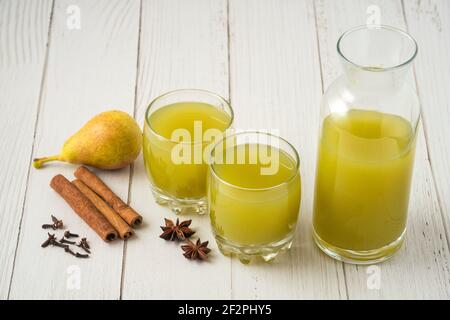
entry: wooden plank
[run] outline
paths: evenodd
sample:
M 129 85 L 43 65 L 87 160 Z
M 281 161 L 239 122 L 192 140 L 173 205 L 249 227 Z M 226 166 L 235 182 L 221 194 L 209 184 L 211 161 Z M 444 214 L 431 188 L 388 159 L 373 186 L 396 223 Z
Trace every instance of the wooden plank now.
M 419 44 L 420 50 L 415 67 L 416 78 L 419 88 L 419 94 L 422 105 L 422 120 L 424 125 L 430 161 L 446 228 L 447 241 L 449 244 L 450 216 L 450 172 L 449 168 L 450 158 L 450 131 L 449 127 L 450 115 L 450 92 L 444 88 L 450 81 L 450 2 L 442 0 L 433 1 L 404 1 L 405 16 L 408 28 Z
M 39 100 L 42 77 L 45 63 L 47 38 L 52 5 L 52 0 L 32 1 L 20 1 L 11 0 L 0 2 L 0 90 L 1 94 L 0 107 L 2 114 L 0 118 L 0 155 L 2 162 L 0 169 L 0 211 L 2 215 L 0 222 L 0 233 L 2 237 L 0 244 L 0 299 L 6 299 L 8 294 L 18 238 L 27 181 Z
M 133 113 L 138 38 L 139 2 L 115 0 L 89 1 L 77 1 L 75 5 L 71 0 L 56 1 L 50 39 L 49 56 L 33 156 L 51 155 L 57 152 L 67 137 L 78 130 L 86 121 L 99 112 L 114 108 Z M 87 226 L 49 186 L 50 179 L 58 172 L 73 180 L 74 165 L 55 163 L 39 170 L 31 169 L 20 238 L 11 289 L 11 298 L 92 299 L 119 299 L 122 264 L 123 242 L 105 243 Z M 39 226 L 49 221 L 51 212 L 62 219 L 70 230 L 88 237 L 94 254 L 88 260 L 76 259 L 57 248 L 40 249 L 40 245 L 46 238 L 46 232 Z M 127 199 L 129 168 L 123 170 L 98 173 L 120 197 Z M 79 29 L 68 28 L 67 19 L 74 16 L 78 7 L 80 11 L 81 24 Z
M 378 265 L 381 278 L 381 286 L 379 290 L 369 290 L 367 284 L 369 268 L 360 266 L 345 265 L 346 276 L 349 298 L 359 299 L 386 298 L 392 299 L 403 298 L 410 299 L 433 298 L 450 298 L 450 293 L 449 255 L 444 228 L 429 163 L 423 131 L 418 132 L 418 142 L 412 194 L 410 204 L 410 214 L 408 224 L 408 233 L 404 247 L 391 260 Z M 391 25 L 405 29 L 401 1 L 376 0 L 360 1 L 343 1 L 321 0 L 315 2 L 324 85 L 326 89 L 335 77 L 341 73 L 335 46 L 338 38 L 341 33 L 353 26 L 367 23 L 371 10 L 367 11 L 370 6 L 377 6 L 380 10 L 381 23 Z M 414 85 L 412 76 L 410 82 Z M 419 92 L 423 91 L 421 86 Z
M 194 1 L 170 0 L 143 1 L 137 104 L 137 118 L 142 125 L 144 121 L 144 113 L 150 101 L 162 93 L 179 88 L 202 88 L 216 92 L 227 98 L 228 94 L 227 29 L 226 1 L 198 0 Z M 152 197 L 142 160 L 135 163 L 131 189 L 131 204 L 143 215 L 146 222 L 136 239 L 127 242 L 125 271 L 123 281 L 123 299 L 145 298 L 172 299 L 213 299 L 230 297 L 230 260 L 220 255 L 211 234 L 208 216 L 183 216 L 179 218 L 193 219 L 192 225 L 202 240 L 209 240 L 213 251 L 209 262 L 201 264 L 186 260 L 181 253 L 180 245 L 175 243 L 166 243 L 158 237 L 161 232 L 159 226 L 163 224 L 163 218 L 177 219 L 168 208 L 157 205 Z
M 230 16 L 231 100 L 236 110 L 236 127 L 240 129 L 276 129 L 299 150 L 301 162 L 302 188 L 302 201 L 301 214 L 292 250 L 271 264 L 257 263 L 249 266 L 243 265 L 236 259 L 233 260 L 233 298 L 242 299 L 262 299 L 335 298 L 346 299 L 346 294 L 342 264 L 327 258 L 320 253 L 313 243 L 311 229 L 311 218 L 315 159 L 321 90 L 320 67 L 317 45 L 313 5 L 311 1 L 232 1 L 229 7 Z

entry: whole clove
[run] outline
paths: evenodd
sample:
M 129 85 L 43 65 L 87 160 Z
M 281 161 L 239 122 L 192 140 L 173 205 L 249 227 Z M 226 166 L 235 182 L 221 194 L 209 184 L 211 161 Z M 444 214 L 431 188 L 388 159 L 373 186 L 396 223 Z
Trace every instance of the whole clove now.
M 88 249 L 90 249 L 90 247 L 87 241 L 87 238 L 82 238 L 81 240 L 81 244 L 82 242 L 84 246 Z
M 65 252 L 66 252 L 78 258 L 87 258 L 90 256 L 87 254 L 80 254 L 82 253 L 72 251 L 68 246 L 66 249 L 65 247 Z
M 90 254 L 91 253 L 90 248 L 86 240 L 86 238 L 84 238 L 76 245 L 81 248 L 86 252 Z
M 74 241 L 70 241 L 66 239 L 64 238 L 66 237 L 62 237 L 59 241 L 60 243 L 67 244 L 71 244 L 73 245 L 77 243 Z
M 51 224 L 43 224 L 42 227 L 44 229 L 51 229 L 55 230 L 58 229 L 62 229 L 63 227 L 63 221 L 59 219 L 52 215 L 51 214 L 51 218 L 53 223 Z
M 44 248 L 51 244 L 52 242 L 56 241 L 56 238 L 54 234 L 52 234 L 48 233 L 48 238 L 45 242 L 41 244 L 41 247 Z
M 63 221 L 58 219 L 58 218 L 54 217 L 56 216 L 51 215 L 51 216 L 53 222 L 53 226 L 57 229 L 62 229 L 64 225 L 63 226 Z
M 66 232 L 65 230 L 64 237 L 66 238 L 79 237 L 79 235 L 77 234 L 71 233 L 68 229 Z
M 56 230 L 55 226 L 52 224 L 43 224 L 42 227 L 44 229 L 51 229 Z
M 56 239 L 53 240 L 49 243 L 54 246 L 64 248 L 64 249 L 69 248 L 69 246 L 65 244 L 59 243 L 61 242 L 56 241 Z
M 70 238 L 75 238 L 80 236 L 67 230 L 59 241 L 56 238 L 55 234 L 48 233 L 48 237 L 41 245 L 42 248 L 46 248 L 50 245 L 58 247 L 63 248 L 65 252 L 78 258 L 89 258 L 89 254 L 91 253 L 89 245 L 86 238 L 81 239 L 78 244 L 74 241 L 67 240 Z M 59 219 L 52 215 L 51 216 L 53 224 L 43 224 L 42 227 L 44 229 L 54 229 L 52 230 L 60 229 L 64 227 L 62 220 Z M 83 249 L 88 254 L 83 254 L 72 250 L 69 245 L 75 245 Z
M 74 253 L 68 246 L 64 249 L 65 251 L 66 252 L 74 256 L 76 255 L 75 251 Z
M 91 251 L 85 247 L 81 245 L 76 245 L 85 251 L 86 253 L 91 254 Z

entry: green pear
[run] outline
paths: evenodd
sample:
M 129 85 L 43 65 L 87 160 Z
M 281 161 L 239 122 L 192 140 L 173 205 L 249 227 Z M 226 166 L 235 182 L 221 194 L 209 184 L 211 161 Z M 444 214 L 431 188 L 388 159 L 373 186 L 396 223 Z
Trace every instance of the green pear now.
M 45 163 L 51 161 L 60 161 L 78 164 L 82 164 L 102 169 L 116 169 L 124 167 L 133 162 L 139 154 L 142 146 L 142 133 L 134 118 L 124 112 L 115 110 L 111 110 L 98 114 L 84 125 L 80 130 L 69 138 L 64 144 L 59 154 L 54 156 L 34 159 L 33 164 L 35 168 L 39 168 Z

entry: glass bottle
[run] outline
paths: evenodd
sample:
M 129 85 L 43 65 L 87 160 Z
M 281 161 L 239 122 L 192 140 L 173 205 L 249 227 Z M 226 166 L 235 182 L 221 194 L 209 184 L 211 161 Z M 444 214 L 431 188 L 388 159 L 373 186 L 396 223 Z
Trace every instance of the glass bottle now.
M 400 248 L 404 240 L 415 151 L 417 129 L 420 117 L 420 107 L 418 98 L 414 90 L 407 82 L 408 75 L 418 50 L 415 40 L 405 32 L 389 26 L 360 26 L 345 32 L 338 41 L 337 49 L 343 65 L 344 74 L 332 83 L 324 95 L 321 107 L 321 122 L 317 161 L 313 221 L 315 243 L 329 256 L 345 262 L 361 264 L 370 264 L 386 260 Z

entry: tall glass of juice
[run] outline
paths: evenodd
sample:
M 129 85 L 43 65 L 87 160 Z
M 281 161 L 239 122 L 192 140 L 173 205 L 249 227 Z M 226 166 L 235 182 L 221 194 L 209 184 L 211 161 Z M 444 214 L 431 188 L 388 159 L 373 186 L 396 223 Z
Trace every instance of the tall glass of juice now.
M 343 62 L 344 74 L 333 83 L 324 95 L 322 106 L 322 116 L 317 161 L 313 223 L 315 242 L 326 253 L 332 257 L 345 262 L 360 264 L 370 264 L 383 261 L 392 256 L 402 245 L 406 230 L 409 199 L 415 151 L 416 133 L 420 117 L 420 108 L 417 96 L 408 82 L 408 72 L 417 53 L 417 44 L 411 36 L 395 28 L 384 26 L 361 26 L 348 31 L 342 35 L 338 42 L 338 52 Z
M 242 263 L 249 263 L 253 257 L 261 257 L 266 261 L 273 260 L 280 252 L 290 248 L 296 227 L 299 211 L 301 195 L 301 183 L 299 169 L 299 157 L 294 147 L 283 139 L 266 133 L 254 132 L 243 132 L 228 136 L 215 145 L 211 153 L 211 161 L 208 173 L 208 198 L 210 219 L 213 231 L 220 250 L 225 255 L 236 254 Z
M 147 109 L 145 117 L 143 145 L 145 168 L 151 183 L 152 190 L 157 203 L 168 205 L 176 214 L 185 211 L 194 211 L 200 214 L 206 213 L 206 178 L 207 166 L 206 161 L 209 157 L 211 148 L 218 140 L 222 138 L 225 131 L 233 124 L 233 110 L 227 101 L 218 95 L 208 91 L 192 89 L 183 89 L 166 93 L 152 101 Z

